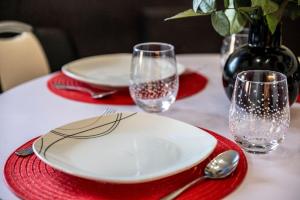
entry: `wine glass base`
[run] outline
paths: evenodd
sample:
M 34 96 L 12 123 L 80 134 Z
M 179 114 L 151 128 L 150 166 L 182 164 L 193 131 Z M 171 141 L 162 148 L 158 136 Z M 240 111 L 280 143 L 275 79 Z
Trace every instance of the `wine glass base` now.
M 283 141 L 284 137 L 283 137 L 278 140 L 267 140 L 264 138 L 255 138 L 247 139 L 238 136 L 234 136 L 234 140 L 235 140 L 237 144 L 239 144 L 242 149 L 249 153 L 258 154 L 265 154 L 270 152 L 276 149 L 281 142 Z

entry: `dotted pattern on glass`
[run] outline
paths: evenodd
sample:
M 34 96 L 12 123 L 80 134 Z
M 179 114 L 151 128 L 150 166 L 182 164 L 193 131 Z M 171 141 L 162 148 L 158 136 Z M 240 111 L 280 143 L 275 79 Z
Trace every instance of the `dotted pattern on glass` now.
M 230 129 L 236 141 L 244 147 L 247 151 L 257 153 L 264 153 L 276 148 L 278 144 L 282 141 L 290 123 L 290 115 L 288 97 L 288 92 L 286 79 L 283 74 L 269 71 L 258 71 L 251 71 L 240 73 L 236 81 L 235 87 L 230 110 L 229 119 L 229 123 Z
M 177 77 L 176 76 L 172 76 L 170 77 L 156 81 L 152 81 L 143 83 L 133 84 L 133 89 L 134 95 L 136 98 L 145 99 L 155 99 L 167 97 L 167 96 L 172 95 L 176 92 L 178 85 Z

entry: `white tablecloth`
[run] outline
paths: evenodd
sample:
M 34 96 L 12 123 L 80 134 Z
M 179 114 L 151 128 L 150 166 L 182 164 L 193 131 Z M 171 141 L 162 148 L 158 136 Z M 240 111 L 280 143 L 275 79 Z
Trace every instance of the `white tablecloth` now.
M 53 75 L 48 75 L 23 84 L 0 95 L 0 162 L 1 170 L 0 193 L 0 199 L 6 200 L 17 199 L 14 195 L 8 188 L 4 180 L 3 173 L 3 169 L 6 159 L 13 150 L 30 139 L 47 132 L 54 128 L 73 121 L 101 114 L 108 105 L 100 105 L 84 103 L 68 100 L 53 94 L 47 89 L 46 82 Z M 249 168 L 246 177 L 241 186 L 227 197 L 227 199 L 274 199 L 300 199 L 300 104 L 294 104 L 291 109 L 291 126 L 286 136 L 284 143 L 275 151 L 266 155 L 258 155 L 246 154 L 248 161 Z M 162 114 L 191 124 L 209 129 L 221 134 L 226 137 L 231 138 L 228 127 L 228 119 L 229 101 L 225 95 L 221 81 L 221 71 L 219 63 L 219 55 L 210 54 L 196 55 L 178 55 L 177 60 L 187 67 L 204 75 L 209 79 L 208 85 L 202 92 L 190 97 L 180 100 L 173 104 L 170 110 Z M 115 110 L 122 111 L 142 111 L 135 106 L 112 106 Z

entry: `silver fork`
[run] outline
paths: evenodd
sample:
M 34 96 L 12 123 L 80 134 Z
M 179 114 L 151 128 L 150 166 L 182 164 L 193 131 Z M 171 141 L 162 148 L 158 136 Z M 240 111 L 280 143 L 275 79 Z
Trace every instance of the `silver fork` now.
M 30 155 L 34 153 L 33 152 L 32 146 L 29 146 L 29 147 L 15 151 L 15 154 L 22 157 L 25 157 Z M 104 112 L 103 111 L 102 116 L 105 116 L 116 113 L 117 112 L 113 109 L 108 107 L 109 108 L 106 108 Z
M 95 92 L 92 90 L 88 88 L 80 86 L 68 85 L 63 84 L 59 83 L 54 83 L 54 87 L 58 89 L 69 90 L 78 91 L 82 92 L 89 93 L 91 97 L 95 99 L 102 98 L 106 96 L 111 95 L 117 92 L 117 90 L 114 90 L 102 92 Z

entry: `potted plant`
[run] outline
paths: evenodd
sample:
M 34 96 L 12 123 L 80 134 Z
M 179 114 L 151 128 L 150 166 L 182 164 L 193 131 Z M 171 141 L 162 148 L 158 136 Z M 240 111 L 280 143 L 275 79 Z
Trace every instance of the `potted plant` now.
M 237 33 L 243 30 L 246 25 L 250 24 L 248 44 L 238 49 L 229 56 L 224 67 L 223 76 L 223 83 L 227 96 L 231 98 L 234 86 L 235 78 L 239 72 L 250 69 L 263 69 L 282 72 L 287 76 L 289 87 L 289 99 L 291 104 L 296 101 L 299 91 L 300 73 L 299 62 L 294 54 L 286 47 L 281 44 L 282 17 L 287 16 L 294 19 L 300 16 L 300 0 L 226 0 L 222 1 L 222 5 L 217 5 L 217 0 L 193 0 L 193 9 L 187 10 L 165 20 L 196 16 L 211 15 L 211 22 L 213 27 L 220 35 L 224 36 Z

